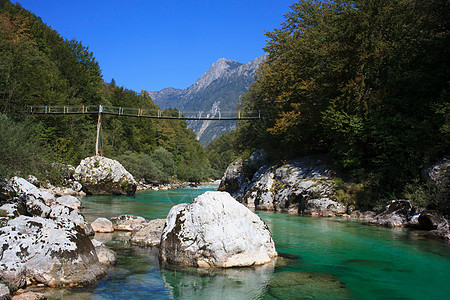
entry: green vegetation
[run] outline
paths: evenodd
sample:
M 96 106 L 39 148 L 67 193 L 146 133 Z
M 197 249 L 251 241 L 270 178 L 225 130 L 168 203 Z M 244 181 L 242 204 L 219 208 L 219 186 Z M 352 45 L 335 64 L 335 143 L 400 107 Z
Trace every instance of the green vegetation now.
M 348 191 L 342 190 L 340 197 L 347 198 L 348 202 L 375 203 L 379 197 L 401 196 L 412 184 L 426 190 L 419 178 L 421 169 L 444 154 L 449 153 L 450 27 L 450 5 L 448 1 L 366 0 L 340 1 L 300 1 L 293 4 L 281 27 L 267 34 L 268 42 L 265 49 L 270 56 L 260 68 L 257 79 L 243 99 L 241 106 L 246 109 L 270 112 L 273 117 L 259 122 L 241 122 L 237 133 L 238 148 L 252 149 L 265 148 L 273 159 L 278 160 L 309 154 L 327 154 L 346 179 L 356 183 Z M 421 205 L 430 204 L 430 196 Z
M 231 131 L 233 132 L 223 134 L 217 139 L 208 145 L 207 149 L 208 156 L 211 166 L 214 171 L 213 178 L 221 178 L 229 164 L 234 161 L 240 156 L 238 151 L 233 147 L 236 143 L 236 131 Z
M 0 126 L 2 137 L 0 147 L 0 175 L 5 176 L 34 174 L 39 177 L 58 178 L 50 167 L 53 162 L 76 165 L 84 158 L 94 154 L 97 116 L 91 115 L 54 116 L 46 115 L 36 117 L 26 114 L 28 105 L 103 105 L 140 108 L 145 109 L 159 109 L 151 100 L 148 92 L 144 90 L 139 93 L 117 85 L 114 80 L 110 84 L 103 82 L 100 67 L 92 52 L 80 42 L 73 40 L 66 40 L 48 26 L 38 17 L 23 8 L 18 4 L 13 5 L 8 0 L 0 0 Z M 195 134 L 187 127 L 186 122 L 178 120 L 156 120 L 108 116 L 104 115 L 102 123 L 103 131 L 103 152 L 105 156 L 118 159 L 139 178 L 155 182 L 182 181 L 186 180 L 199 181 L 208 179 L 212 173 L 206 152 L 195 139 Z M 179 114 L 174 110 L 167 110 L 162 113 L 168 115 Z

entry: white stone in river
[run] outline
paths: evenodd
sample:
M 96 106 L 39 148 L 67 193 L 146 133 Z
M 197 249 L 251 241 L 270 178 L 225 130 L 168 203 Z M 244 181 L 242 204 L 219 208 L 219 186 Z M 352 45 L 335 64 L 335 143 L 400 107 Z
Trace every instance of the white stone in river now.
M 265 264 L 271 261 L 277 254 L 271 234 L 266 224 L 255 214 L 234 199 L 226 192 L 208 192 L 198 197 L 190 204 L 181 204 L 173 207 L 168 215 L 161 240 L 160 257 L 166 263 L 186 266 L 211 267 L 239 267 Z

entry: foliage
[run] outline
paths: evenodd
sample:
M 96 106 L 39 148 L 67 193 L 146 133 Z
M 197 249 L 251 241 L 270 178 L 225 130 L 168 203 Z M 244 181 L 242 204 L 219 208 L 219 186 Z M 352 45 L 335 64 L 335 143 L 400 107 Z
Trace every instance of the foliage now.
M 450 77 L 450 5 L 448 1 L 432 0 L 428 1 L 386 0 L 340 0 L 336 1 L 300 1 L 293 4 L 280 29 L 267 33 L 268 41 L 265 49 L 270 55 L 260 68 L 256 81 L 243 98 L 241 106 L 247 109 L 269 111 L 273 116 L 258 123 L 242 122 L 238 130 L 237 148 L 266 148 L 272 158 L 281 159 L 306 154 L 329 153 L 336 166 L 354 181 L 364 183 L 366 189 L 372 192 L 375 197 L 401 192 L 407 183 L 420 176 L 420 170 L 424 165 L 449 151 L 448 136 L 448 84 Z
M 41 173 L 45 168 L 45 162 L 42 158 L 42 154 L 35 150 L 39 148 L 39 141 L 36 137 L 33 132 L 35 128 L 30 122 L 18 123 L 15 122 L 3 114 L 0 114 L 0 130 L 2 137 L 0 145 L 0 173 L 2 176 L 9 177 L 17 174 L 25 176 L 34 173 Z
M 238 152 L 233 146 L 236 142 L 235 143 L 236 135 L 236 131 L 231 131 L 233 132 L 223 134 L 217 139 L 208 145 L 206 149 L 209 161 L 210 161 L 211 167 L 214 171 L 213 178 L 220 179 L 223 175 L 227 167 L 240 156 Z
M 66 40 L 44 23 L 41 19 L 17 4 L 13 5 L 8 1 L 2 0 L 0 6 L 0 113 L 6 114 L 11 126 L 8 130 L 15 130 L 14 120 L 30 119 L 23 126 L 25 130 L 15 137 L 8 137 L 12 143 L 21 144 L 15 155 L 20 159 L 15 166 L 12 162 L 12 158 L 2 163 L 1 172 L 12 175 L 18 172 L 37 172 L 34 162 L 28 166 L 26 160 L 34 158 L 41 158 L 35 161 L 59 162 L 66 164 L 77 165 L 81 159 L 93 155 L 96 134 L 97 116 L 91 115 L 52 116 L 46 115 L 31 117 L 26 113 L 29 105 L 91 105 L 95 106 L 102 105 L 137 108 L 151 110 L 159 110 L 152 100 L 148 92 L 144 90 L 139 93 L 120 86 L 113 79 L 110 85 L 103 82 L 100 67 L 89 47 L 74 39 Z M 205 180 L 211 172 L 206 153 L 195 139 L 195 135 L 182 120 L 155 120 L 139 118 L 129 118 L 103 115 L 102 127 L 103 131 L 103 153 L 109 157 L 119 157 L 137 170 L 137 174 L 151 181 L 185 180 L 190 179 Z M 55 177 L 51 168 L 39 170 L 51 178 Z M 162 115 L 179 115 L 177 110 L 165 110 Z M 142 170 L 146 164 L 153 172 Z
M 423 183 L 416 179 L 406 185 L 404 190 L 403 195 L 406 199 L 411 201 L 415 207 L 422 208 L 429 208 L 442 211 L 448 206 L 448 202 L 450 198 L 450 192 L 448 188 L 450 180 L 448 178 L 445 184 L 441 186 L 435 184 L 430 182 Z

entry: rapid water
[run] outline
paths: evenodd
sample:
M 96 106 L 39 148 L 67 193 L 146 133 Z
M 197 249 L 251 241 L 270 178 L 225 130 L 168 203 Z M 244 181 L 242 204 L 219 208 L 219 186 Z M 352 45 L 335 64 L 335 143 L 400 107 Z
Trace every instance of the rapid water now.
M 444 242 L 427 239 L 421 231 L 375 227 L 348 220 L 305 217 L 273 212 L 257 212 L 271 230 L 277 249 L 286 258 L 280 258 L 277 263 L 260 267 L 211 271 L 192 269 L 161 269 L 158 262 L 157 249 L 134 247 L 126 242 L 129 237 L 128 233 L 97 234 L 95 238 L 102 241 L 118 253 L 118 263 L 96 287 L 82 291 L 64 292 L 60 297 L 66 299 L 215 299 L 449 299 L 450 291 L 450 245 Z M 134 196 L 92 196 L 81 199 L 85 206 L 83 213 L 90 223 L 98 217 L 108 218 L 122 214 L 138 215 L 150 219 L 165 218 L 172 205 L 189 201 L 208 190 L 213 190 L 217 186 L 203 186 L 197 189 L 189 188 L 183 189 L 139 192 Z

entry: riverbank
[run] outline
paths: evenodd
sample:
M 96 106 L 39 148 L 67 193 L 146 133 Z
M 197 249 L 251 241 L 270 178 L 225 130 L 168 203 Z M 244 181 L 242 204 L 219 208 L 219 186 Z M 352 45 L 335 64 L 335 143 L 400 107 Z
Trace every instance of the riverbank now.
M 336 177 L 334 171 L 328 167 L 325 160 L 317 157 L 305 157 L 278 164 L 269 164 L 263 150 L 259 150 L 252 154 L 247 161 L 238 160 L 228 166 L 218 190 L 227 191 L 238 201 L 250 208 L 261 211 L 273 211 L 317 217 L 339 217 L 356 219 L 369 224 L 394 228 L 401 227 L 419 228 L 428 231 L 430 237 L 450 241 L 450 213 L 446 214 L 433 210 L 414 207 L 412 201 L 401 199 L 394 199 L 382 204 L 380 209 L 360 209 L 360 207 L 372 207 L 362 187 L 351 183 L 346 183 Z M 425 173 L 431 178 L 435 179 L 436 183 L 445 186 L 445 172 L 450 169 L 450 160 L 443 160 L 434 167 L 428 168 Z M 446 205 L 450 208 L 450 202 Z M 443 191 L 443 196 L 447 191 Z
M 138 182 L 136 191 L 143 191 L 152 190 L 154 191 L 163 190 L 178 189 L 188 187 L 194 187 L 194 188 L 200 185 L 218 185 L 220 184 L 220 180 L 214 180 L 216 181 L 204 182 L 179 182 L 169 183 L 155 184 L 151 184 L 143 182 Z

